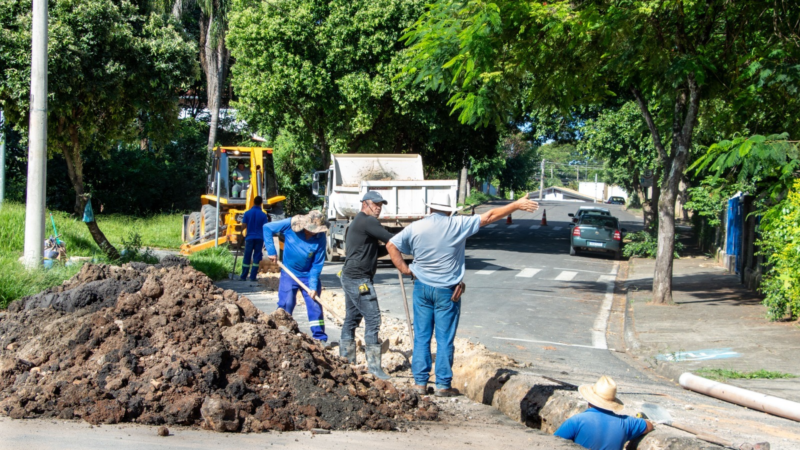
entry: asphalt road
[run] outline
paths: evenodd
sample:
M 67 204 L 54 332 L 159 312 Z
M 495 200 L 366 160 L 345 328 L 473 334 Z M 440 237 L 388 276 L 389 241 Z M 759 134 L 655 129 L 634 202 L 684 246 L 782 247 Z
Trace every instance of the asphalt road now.
M 486 227 L 467 241 L 465 291 L 458 335 L 486 345 L 489 349 L 507 354 L 520 361 L 532 363 L 535 371 L 550 373 L 593 375 L 608 374 L 618 379 L 631 378 L 641 379 L 641 375 L 613 354 L 605 340 L 605 324 L 611 304 L 609 291 L 617 273 L 618 263 L 604 254 L 569 256 L 570 214 L 586 203 L 571 202 L 543 202 L 539 211 L 532 213 L 519 212 L 513 215 L 513 224 L 507 225 L 504 220 Z M 405 318 L 397 273 L 390 263 L 380 265 L 374 281 L 383 313 Z M 623 227 L 631 231 L 641 229 L 641 221 L 617 205 L 606 205 L 621 221 Z M 323 274 L 323 284 L 327 289 L 340 287 L 336 274 L 340 269 L 340 263 L 327 264 Z M 406 276 L 406 291 L 411 302 L 412 281 Z M 541 215 L 546 209 L 548 226 L 541 226 Z M 338 330 L 328 327 L 332 339 L 338 339 Z

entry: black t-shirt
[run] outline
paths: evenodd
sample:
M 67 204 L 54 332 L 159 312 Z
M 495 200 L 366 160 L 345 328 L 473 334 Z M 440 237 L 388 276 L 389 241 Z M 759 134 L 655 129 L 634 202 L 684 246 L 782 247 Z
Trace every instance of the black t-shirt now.
M 345 277 L 353 279 L 372 278 L 377 271 L 377 257 L 387 254 L 385 247 L 379 247 L 378 240 L 387 243 L 394 236 L 383 227 L 377 219 L 360 211 L 348 228 L 346 240 L 346 258 L 342 272 Z M 379 254 L 379 248 L 383 249 Z

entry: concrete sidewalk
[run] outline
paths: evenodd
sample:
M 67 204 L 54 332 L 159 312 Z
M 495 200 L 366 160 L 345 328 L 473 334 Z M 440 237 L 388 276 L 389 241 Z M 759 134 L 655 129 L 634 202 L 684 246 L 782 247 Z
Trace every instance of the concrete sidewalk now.
M 652 298 L 652 280 L 655 260 L 634 258 L 629 261 L 628 278 L 625 284 L 628 303 L 626 342 L 629 352 L 650 366 L 661 375 L 676 382 L 681 373 L 695 371 L 702 368 L 729 369 L 744 372 L 763 370 L 784 372 L 800 376 L 800 327 L 797 322 L 770 322 L 766 317 L 766 309 L 757 293 L 744 289 L 739 283 L 737 276 L 729 274 L 712 259 L 701 257 L 674 260 L 673 297 L 675 306 L 658 306 L 649 304 Z M 787 379 L 727 380 L 730 384 L 787 399 L 800 402 L 800 378 Z

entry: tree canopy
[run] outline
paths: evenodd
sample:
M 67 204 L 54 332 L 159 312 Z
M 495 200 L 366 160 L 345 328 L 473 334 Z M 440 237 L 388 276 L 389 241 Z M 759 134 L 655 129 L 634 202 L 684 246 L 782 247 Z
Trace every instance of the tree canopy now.
M 405 37 L 416 54 L 407 71 L 418 83 L 451 96 L 449 101 L 464 123 L 483 124 L 513 121 L 512 113 L 522 108 L 568 111 L 582 105 L 600 105 L 612 99 L 635 101 L 646 124 L 657 155 L 657 164 L 663 168 L 659 209 L 659 245 L 654 283 L 654 300 L 659 303 L 671 303 L 672 258 L 674 246 L 674 208 L 679 186 L 687 166 L 702 100 L 721 98 L 753 105 L 753 86 L 790 88 L 765 67 L 779 67 L 787 71 L 794 56 L 789 50 L 796 40 L 800 4 L 783 2 L 709 0 L 621 1 L 604 0 L 537 2 L 505 0 L 489 3 L 478 0 L 445 0 L 432 4 Z M 730 114 L 729 123 L 741 123 Z
M 194 56 L 197 48 L 174 25 L 168 15 L 142 12 L 142 7 L 125 0 L 57 0 L 50 2 L 48 84 L 48 150 L 64 155 L 70 180 L 76 195 L 74 212 L 80 216 L 89 198 L 84 191 L 82 153 L 87 150 L 105 152 L 118 141 L 136 141 L 142 138 L 166 139 L 178 121 L 177 88 L 195 75 Z M 11 123 L 23 133 L 27 130 L 30 90 L 31 4 L 30 0 L 2 0 L 0 6 L 0 64 L 0 102 Z M 110 257 L 118 257 L 117 253 L 94 222 L 88 222 L 88 226 L 95 241 Z

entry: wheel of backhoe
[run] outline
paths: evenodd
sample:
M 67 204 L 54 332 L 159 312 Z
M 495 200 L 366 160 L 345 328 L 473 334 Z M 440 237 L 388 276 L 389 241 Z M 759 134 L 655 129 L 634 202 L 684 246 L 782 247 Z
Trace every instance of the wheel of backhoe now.
M 192 212 L 189 216 L 187 224 L 187 229 L 185 235 L 189 242 L 195 241 L 200 237 L 201 227 L 201 214 L 198 212 Z
M 213 231 L 217 226 L 218 222 L 218 218 L 216 214 L 216 207 L 207 204 L 202 206 L 200 214 L 201 214 L 202 218 L 201 235 L 205 236 L 209 232 Z

